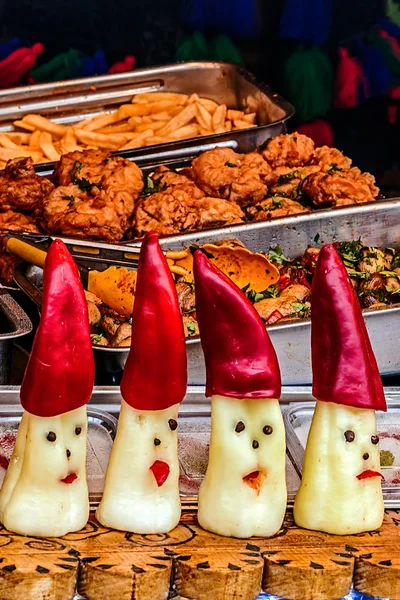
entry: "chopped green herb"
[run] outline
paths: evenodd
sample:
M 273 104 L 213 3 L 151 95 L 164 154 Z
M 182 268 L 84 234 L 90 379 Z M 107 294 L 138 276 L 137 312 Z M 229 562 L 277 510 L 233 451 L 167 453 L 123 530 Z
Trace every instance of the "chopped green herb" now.
M 132 325 L 132 317 L 130 317 L 128 321 L 129 324 Z
M 313 240 L 315 243 L 319 243 L 318 242 L 320 238 L 320 234 L 318 233 L 314 236 Z
M 298 170 L 295 170 L 291 172 L 280 176 L 278 179 L 278 185 L 280 185 L 288 182 L 292 180 L 293 179 L 298 177 Z
M 93 344 L 97 344 L 102 340 L 103 336 L 103 334 L 93 334 L 90 336 Z
M 263 210 L 263 207 L 260 205 L 255 205 L 255 209 L 259 212 Z
M 274 195 L 275 196 L 284 197 L 282 198 L 287 198 L 287 194 L 285 192 L 281 191 L 277 191 Z
M 399 279 L 400 279 L 400 273 L 399 273 L 393 271 L 389 271 L 384 270 L 380 271 L 380 274 L 385 276 L 386 277 L 393 277 Z
M 393 269 L 400 268 L 400 253 L 399 253 L 395 255 L 392 261 L 391 268 Z
M 78 161 L 75 161 L 70 174 L 72 183 L 78 186 L 81 190 L 89 193 L 93 186 L 95 186 L 101 190 L 101 183 L 91 183 L 88 179 L 84 178 L 77 178 L 77 172 L 78 174 L 84 165 Z
M 186 323 L 186 327 L 189 337 L 196 335 L 196 324 L 193 322 L 190 321 Z
M 144 187 L 141 193 L 141 196 L 151 195 L 152 194 L 160 191 L 160 187 L 159 183 L 154 181 L 151 177 L 150 175 L 144 175 Z
M 328 167 L 327 172 L 328 174 L 332 174 L 332 172 L 337 171 L 342 171 L 342 170 L 337 164 L 333 163 Z
M 286 258 L 283 254 L 282 250 L 278 244 L 277 246 L 273 247 L 270 248 L 268 252 L 268 256 L 271 261 L 279 264 L 283 264 L 286 262 L 290 262 L 290 260 Z
M 281 201 L 279 198 L 273 197 L 272 199 L 272 203 L 275 208 L 281 207 L 282 206 Z
M 75 197 L 71 195 L 63 195 L 62 198 L 63 200 L 68 201 L 71 203 L 73 203 L 75 201 Z
M 349 242 L 341 242 L 337 249 L 339 254 L 344 262 L 345 266 L 352 268 L 364 258 L 363 250 L 365 247 L 360 239 Z
M 264 299 L 269 298 L 275 298 L 279 296 L 280 290 L 278 285 L 274 285 L 270 286 L 261 292 L 257 292 L 253 289 L 249 289 L 250 283 L 242 288 L 242 290 L 248 298 L 252 303 L 258 302 Z
M 360 279 L 369 279 L 371 275 L 371 273 L 367 271 L 361 272 L 349 269 L 347 269 L 348 275 L 351 277 L 356 277 Z
M 236 168 L 237 166 L 237 165 L 229 161 L 226 161 L 225 163 L 225 167 L 226 166 L 233 168 Z
M 296 314 L 301 312 L 306 311 L 310 308 L 309 304 L 307 304 L 299 302 L 291 302 L 291 304 Z
M 395 289 L 389 286 L 385 286 L 386 291 L 392 295 L 398 294 L 399 296 L 400 294 L 400 288 Z

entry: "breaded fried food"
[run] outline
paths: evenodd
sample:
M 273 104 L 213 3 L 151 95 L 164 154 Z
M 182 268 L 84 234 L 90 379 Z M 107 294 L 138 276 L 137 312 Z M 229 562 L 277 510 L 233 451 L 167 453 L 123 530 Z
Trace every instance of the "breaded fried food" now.
M 192 161 L 192 172 L 195 183 L 200 188 L 209 196 L 225 199 L 243 206 L 255 204 L 267 195 L 267 184 L 271 177 L 272 170 L 259 153 L 254 152 L 244 155 L 238 154 L 231 149 L 218 147 L 212 150 L 203 153 Z
M 282 166 L 293 167 L 303 166 L 309 163 L 313 155 L 314 149 L 314 143 L 312 139 L 302 134 L 295 132 L 291 134 L 283 134 L 270 139 L 261 152 L 264 159 L 274 168 Z
M 253 206 L 247 208 L 247 215 L 250 220 L 267 220 L 280 217 L 285 217 L 291 215 L 310 212 L 310 209 L 303 206 L 298 202 L 284 197 L 275 196 L 263 200 L 259 203 Z
M 310 164 L 315 165 L 319 165 L 322 170 L 330 170 L 335 168 L 344 169 L 350 169 L 352 162 L 350 158 L 345 156 L 340 150 L 326 146 L 322 146 L 315 149 L 313 156 L 311 160 Z
M 119 241 L 130 226 L 136 202 L 143 188 L 143 180 L 141 171 L 136 164 L 121 157 L 111 156 L 99 151 L 90 151 L 62 156 L 63 165 L 55 176 L 64 183 L 55 189 L 43 202 L 41 213 L 41 220 L 44 230 L 49 233 L 71 236 L 113 241 Z M 73 160 L 77 154 L 80 160 Z
M 4 170 L 0 171 L 0 211 L 17 210 L 29 214 L 34 212 L 38 208 L 44 197 L 54 189 L 54 186 L 47 177 L 37 175 L 35 172 L 33 162 L 30 157 L 10 159 L 7 163 Z
M 369 174 L 363 174 L 357 169 L 358 173 L 352 170 L 351 174 L 347 171 L 333 171 L 330 173 L 322 171 L 312 174 L 303 181 L 302 186 L 302 190 L 312 202 L 315 207 L 326 206 L 340 206 L 370 202 L 374 200 L 379 190 L 373 184 L 374 178 Z
M 183 173 L 174 171 L 163 165 L 158 167 L 154 172 L 151 177 L 153 181 L 157 183 L 158 187 L 162 190 L 169 186 L 184 185 L 195 185 L 193 180 L 192 180 Z
M 205 197 L 203 193 L 191 184 L 171 186 L 163 191 L 152 194 L 143 198 L 138 204 L 135 213 L 134 226 L 137 236 L 142 237 L 147 231 L 156 231 L 164 235 L 173 234 L 207 228 L 238 223 L 244 219 L 244 212 L 234 203 L 217 198 Z
M 34 219 L 30 216 L 12 211 L 8 211 L 0 214 L 0 230 L 8 229 L 14 231 L 22 231 L 32 233 L 41 233 Z M 12 255 L 6 251 L 5 237 L 0 237 L 0 278 L 6 282 L 11 283 L 14 269 L 22 261 L 18 258 Z
M 289 198 L 295 199 L 302 195 L 299 187 L 302 181 L 312 173 L 318 172 L 320 170 L 320 166 L 316 165 L 311 165 L 307 166 L 294 168 L 282 166 L 274 169 L 271 183 L 269 187 L 269 192 L 273 194 L 279 194 L 284 195 Z
M 66 186 L 72 183 L 75 175 L 74 166 L 77 163 L 81 164 L 79 171 L 79 177 L 84 178 L 93 183 L 100 183 L 104 168 L 111 156 L 110 152 L 101 150 L 87 150 L 83 152 L 77 151 L 68 153 L 62 156 L 56 164 L 54 172 L 54 179 L 57 185 L 62 186 Z

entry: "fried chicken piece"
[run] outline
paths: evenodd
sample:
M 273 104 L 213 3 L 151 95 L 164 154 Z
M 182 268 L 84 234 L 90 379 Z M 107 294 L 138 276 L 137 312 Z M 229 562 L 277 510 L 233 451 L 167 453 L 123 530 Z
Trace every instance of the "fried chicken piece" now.
M 162 190 L 170 186 L 181 185 L 191 185 L 195 186 L 194 182 L 187 176 L 180 172 L 176 172 L 171 170 L 166 166 L 162 165 L 156 169 L 151 177 L 153 181 L 157 183 L 160 189 Z M 204 193 L 201 194 L 204 196 Z
M 260 316 L 266 322 L 272 314 L 276 311 L 280 312 L 281 317 L 278 319 L 286 317 L 293 315 L 295 311 L 292 303 L 298 302 L 297 297 L 293 295 L 291 296 L 289 295 L 284 297 L 271 298 L 267 298 L 255 303 L 254 302 L 254 307 Z
M 331 173 L 320 171 L 309 176 L 302 182 L 302 189 L 316 207 L 327 205 L 340 206 L 369 202 L 373 201 L 375 196 L 370 187 L 370 179 L 363 176 L 348 175 L 349 171 L 334 171 Z
M 184 281 L 181 281 L 176 284 L 176 290 L 178 298 L 180 309 L 182 313 L 187 313 L 195 309 L 195 295 L 193 287 Z
M 135 203 L 143 188 L 142 173 L 135 163 L 119 157 L 110 156 L 97 163 L 94 159 L 100 160 L 106 153 L 97 151 L 80 152 L 63 155 L 64 166 L 57 175 L 58 180 L 65 182 L 71 179 L 76 182 L 58 186 L 44 201 L 41 213 L 42 225 L 47 232 L 72 236 L 114 241 L 119 241 L 130 226 L 130 221 L 135 207 Z M 70 156 L 80 154 L 80 162 L 72 160 Z M 64 164 L 73 165 L 68 175 Z M 90 159 L 86 163 L 88 154 Z
M 155 193 L 144 198 L 138 203 L 135 213 L 134 226 L 139 237 L 143 236 L 147 231 L 156 231 L 163 235 L 167 235 L 242 222 L 244 214 L 238 206 L 231 202 L 217 198 L 204 197 L 201 191 L 191 185 L 179 186 L 181 185 L 171 186 L 164 191 Z
M 44 197 L 54 189 L 54 186 L 47 177 L 37 175 L 35 172 L 33 162 L 29 156 L 25 158 L 17 158 L 9 160 L 6 165 L 4 170 L 0 172 L 0 210 L 4 211 L 17 209 L 22 212 L 29 213 L 33 213 L 40 205 Z
M 352 160 L 344 155 L 340 150 L 326 146 L 322 146 L 315 149 L 314 154 L 310 162 L 311 165 L 319 165 L 321 169 L 325 171 L 333 167 L 336 167 L 340 169 L 345 170 L 350 169 L 352 162 Z
M 99 183 L 103 174 L 103 170 L 108 161 L 112 156 L 109 151 L 97 150 L 92 150 L 78 151 L 72 152 L 62 155 L 60 159 L 56 164 L 53 176 L 57 184 L 61 186 L 66 186 L 74 182 L 72 180 L 75 173 L 80 178 L 84 178 L 93 183 Z M 80 164 L 81 168 L 76 167 L 74 172 L 74 167 L 76 163 Z
M 273 196 L 275 197 L 268 198 L 262 201 L 258 204 L 247 208 L 247 215 L 252 220 L 263 220 L 281 217 L 285 217 L 290 215 L 310 212 L 310 210 L 299 203 L 293 200 L 278 196 Z
M 30 216 L 12 211 L 8 211 L 0 214 L 0 230 L 7 229 L 14 231 L 22 231 L 32 233 L 41 233 L 34 219 Z M 22 262 L 20 259 L 6 252 L 5 237 L 0 237 L 0 278 L 9 283 L 13 281 L 13 272 L 16 266 Z
M 307 165 L 309 166 L 295 168 L 282 166 L 283 167 L 277 167 L 273 172 L 272 180 L 269 187 L 269 192 L 275 194 L 282 194 L 289 198 L 295 199 L 302 195 L 302 191 L 299 187 L 303 180 L 311 174 L 319 171 L 321 166 L 315 165 Z
M 311 296 L 311 288 L 306 286 L 302 284 L 298 284 L 294 283 L 286 287 L 281 293 L 279 297 L 284 298 L 295 296 L 298 302 L 304 302 L 309 300 Z
M 270 167 L 258 153 L 238 154 L 231 149 L 218 147 L 212 150 L 203 153 L 192 161 L 192 168 L 194 180 L 197 186 L 210 196 L 225 199 L 243 206 L 257 203 L 267 195 L 266 183 L 270 180 L 272 172 Z
M 346 171 L 345 175 L 353 180 L 369 187 L 371 193 L 374 199 L 378 196 L 380 190 L 375 184 L 375 177 L 371 174 L 367 172 L 362 172 L 358 167 L 353 167 L 347 171 Z
M 274 168 L 281 166 L 293 167 L 302 166 L 308 164 L 313 155 L 314 149 L 314 144 L 313 140 L 302 134 L 295 132 L 291 134 L 283 134 L 270 139 L 261 152 L 264 159 Z

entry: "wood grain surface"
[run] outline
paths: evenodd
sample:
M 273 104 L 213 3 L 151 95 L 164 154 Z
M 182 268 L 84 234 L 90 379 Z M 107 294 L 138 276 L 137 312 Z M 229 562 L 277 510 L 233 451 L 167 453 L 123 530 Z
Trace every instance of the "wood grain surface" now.
M 222 537 L 202 530 L 197 523 L 195 512 L 185 512 L 178 527 L 166 535 L 140 535 L 110 530 L 97 523 L 93 515 L 84 530 L 61 538 L 43 539 L 19 536 L 0 528 L 0 600 L 70 600 L 75 590 L 91 600 L 165 600 L 169 593 L 199 600 L 253 600 L 261 590 L 292 600 L 331 600 L 345 596 L 353 583 L 356 590 L 371 595 L 378 595 L 400 600 L 400 511 L 386 511 L 381 530 L 353 536 L 336 536 L 300 529 L 294 525 L 292 512 L 288 511 L 282 528 L 275 537 L 244 540 Z

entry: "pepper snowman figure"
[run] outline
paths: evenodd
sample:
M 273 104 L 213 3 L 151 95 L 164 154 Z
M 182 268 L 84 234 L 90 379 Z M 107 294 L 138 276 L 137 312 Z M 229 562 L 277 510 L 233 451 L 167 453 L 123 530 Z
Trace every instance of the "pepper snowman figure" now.
M 384 508 L 381 484 L 379 441 L 376 429 L 376 410 L 386 410 L 386 403 L 378 369 L 357 297 L 343 263 L 332 245 L 327 245 L 321 250 L 313 280 L 311 310 L 312 338 L 313 394 L 317 401 L 306 447 L 302 480 L 295 502 L 294 515 L 297 526 L 339 535 L 354 534 L 379 528 L 383 522 Z
M 9 530 L 19 534 L 44 537 L 61 536 L 81 529 L 86 525 L 89 514 L 89 504 L 86 474 L 87 417 L 86 404 L 91 396 L 94 379 L 94 363 L 90 337 L 87 304 L 77 268 L 62 240 L 54 240 L 48 252 L 44 268 L 41 318 L 21 388 L 21 403 L 24 410 L 14 449 L 0 494 L 0 522 Z
M 181 512 L 178 478 L 179 470 L 177 447 L 177 429 L 178 407 L 186 394 L 187 378 L 186 345 L 182 319 L 175 287 L 168 265 L 158 243 L 158 233 L 151 232 L 146 235 L 142 244 L 140 255 L 132 323 L 132 342 L 121 384 L 122 401 L 117 434 L 113 447 L 107 471 L 103 497 L 96 514 L 97 518 L 103 525 L 117 529 L 146 534 L 166 533 L 178 524 Z
M 285 514 L 287 499 L 285 472 L 286 443 L 284 425 L 279 403 L 281 381 L 278 361 L 263 322 L 248 299 L 234 283 L 209 261 L 201 251 L 196 251 L 194 259 L 194 273 L 196 293 L 196 310 L 206 365 L 206 395 L 211 397 L 211 435 L 208 467 L 199 491 L 198 506 L 198 521 L 203 528 L 221 535 L 242 538 L 254 536 L 272 536 L 279 531 Z

